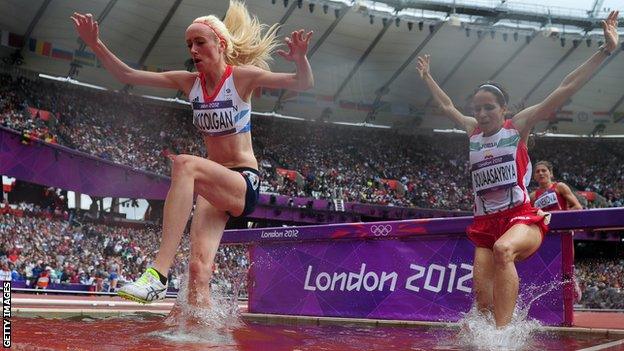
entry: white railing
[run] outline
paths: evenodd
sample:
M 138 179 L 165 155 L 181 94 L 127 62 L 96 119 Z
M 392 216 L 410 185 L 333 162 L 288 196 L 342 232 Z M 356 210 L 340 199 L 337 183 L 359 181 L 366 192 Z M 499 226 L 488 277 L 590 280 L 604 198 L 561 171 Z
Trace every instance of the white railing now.
M 12 288 L 11 291 L 14 292 L 20 292 L 32 294 L 43 294 L 41 293 L 50 294 L 64 294 L 71 295 L 94 296 L 117 296 L 117 293 L 113 292 L 97 292 L 93 291 L 73 290 L 66 290 L 44 289 L 20 288 Z M 166 297 L 169 298 L 177 298 L 177 292 L 167 292 Z M 237 301 L 247 301 L 248 299 L 243 297 L 239 297 Z

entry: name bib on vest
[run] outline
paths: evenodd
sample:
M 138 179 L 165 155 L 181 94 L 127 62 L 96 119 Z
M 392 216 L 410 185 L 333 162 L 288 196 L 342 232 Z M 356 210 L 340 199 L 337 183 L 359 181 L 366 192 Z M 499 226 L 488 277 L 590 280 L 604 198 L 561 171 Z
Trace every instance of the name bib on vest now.
M 535 200 L 534 206 L 538 208 L 543 209 L 549 207 L 553 205 L 557 205 L 558 207 L 558 200 L 555 192 L 550 191 L 543 194 L 539 198 Z
M 238 114 L 237 108 L 233 106 L 232 100 L 227 100 L 225 101 L 216 101 L 204 103 L 200 102 L 193 102 L 193 124 L 201 131 L 210 135 L 224 135 L 236 133 L 236 128 L 235 124 L 237 120 Z
M 496 157 L 484 160 L 473 165 L 471 172 L 472 176 L 473 187 L 479 196 L 492 191 L 499 190 L 515 186 L 517 183 L 517 169 L 516 162 L 513 155 L 504 155 L 502 156 Z

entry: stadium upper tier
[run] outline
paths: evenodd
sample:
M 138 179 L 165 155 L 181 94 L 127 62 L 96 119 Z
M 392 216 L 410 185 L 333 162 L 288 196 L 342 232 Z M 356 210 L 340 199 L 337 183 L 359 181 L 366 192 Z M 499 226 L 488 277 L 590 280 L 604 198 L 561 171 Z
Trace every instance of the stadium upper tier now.
M 315 119 L 329 116 L 334 122 L 367 123 L 413 130 L 454 127 L 434 110 L 428 92 L 416 74 L 415 57 L 429 53 L 433 58 L 432 73 L 458 106 L 468 112 L 467 97 L 478 84 L 487 80 L 496 80 L 508 88 L 514 109 L 541 101 L 558 85 L 565 76 L 597 50 L 603 38 L 598 23 L 605 15 L 600 8 L 583 11 L 534 5 L 528 7 L 509 1 L 406 1 L 248 0 L 247 7 L 264 23 L 281 23 L 280 36 L 301 28 L 314 31 L 309 57 L 315 76 L 315 87 L 305 93 L 264 89 L 254 98 L 254 110 Z M 0 22 L 3 37 L 0 53 L 6 63 L 56 76 L 67 77 L 115 90 L 129 88 L 115 81 L 78 39 L 68 18 L 73 11 L 91 13 L 99 21 L 101 37 L 111 50 L 131 66 L 153 71 L 194 69 L 184 41 L 184 31 L 194 18 L 210 13 L 223 18 L 229 1 L 186 0 L 182 1 L 113 1 L 82 1 L 54 2 L 37 0 L 33 1 L 14 1 L 4 4 Z M 624 88 L 624 60 L 618 59 L 622 50 L 617 50 L 592 79 L 549 124 L 543 123 L 537 130 L 555 130 L 559 133 L 588 134 L 597 129 L 608 134 L 624 134 Z M 178 91 L 132 87 L 133 93 L 171 98 L 182 97 Z M 273 71 L 290 72 L 295 67 L 277 56 L 271 67 Z
M 260 165 L 263 191 L 293 196 L 338 199 L 355 202 L 414 207 L 470 210 L 472 205 L 471 190 L 467 168 L 467 138 L 463 135 L 419 135 L 401 134 L 395 129 L 362 128 L 319 122 L 286 120 L 255 115 L 252 122 L 254 149 Z M 120 93 L 105 92 L 41 79 L 33 80 L 0 75 L 0 124 L 29 136 L 62 144 L 114 162 L 164 175 L 170 175 L 167 153 L 205 155 L 201 139 L 192 125 L 188 106 L 157 103 L 151 100 Z M 537 138 L 528 149 L 533 162 L 545 159 L 555 164 L 555 177 L 582 191 L 596 191 L 604 201 L 589 204 L 595 206 L 621 206 L 624 193 L 624 173 L 622 169 L 622 141 L 615 139 L 554 139 Z

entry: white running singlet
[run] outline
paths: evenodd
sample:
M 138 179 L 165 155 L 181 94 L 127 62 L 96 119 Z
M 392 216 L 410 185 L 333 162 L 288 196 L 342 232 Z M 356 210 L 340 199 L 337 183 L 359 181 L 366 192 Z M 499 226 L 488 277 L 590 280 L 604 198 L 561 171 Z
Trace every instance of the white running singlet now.
M 470 163 L 471 177 L 475 199 L 474 216 L 480 216 L 510 209 L 525 203 L 530 203 L 530 198 L 526 187 L 530 181 L 532 167 L 526 145 L 521 139 L 520 133 L 514 126 L 511 120 L 506 120 L 503 126 L 496 134 L 489 136 L 484 136 L 482 131 L 478 127 L 470 137 Z
M 197 77 L 193 86 L 189 94 L 189 99 L 192 105 L 193 111 L 193 123 L 199 131 L 208 136 L 224 136 L 247 132 L 251 131 L 251 104 L 245 101 L 239 96 L 235 86 L 232 71 L 232 66 L 228 65 L 224 74 L 216 88 L 212 96 L 208 96 L 205 86 L 205 78 L 202 73 Z

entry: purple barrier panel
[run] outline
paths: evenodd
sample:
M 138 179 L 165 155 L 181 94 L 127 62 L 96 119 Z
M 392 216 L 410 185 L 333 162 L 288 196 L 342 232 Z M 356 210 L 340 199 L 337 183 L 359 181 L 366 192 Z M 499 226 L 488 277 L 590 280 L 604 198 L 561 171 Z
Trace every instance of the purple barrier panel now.
M 64 284 L 50 283 L 47 289 L 50 290 L 76 291 L 89 291 L 91 285 L 75 284 Z M 26 281 L 12 281 L 11 285 L 12 289 L 23 288 L 34 288 L 34 285 L 29 287 L 26 283 Z
M 306 212 L 302 212 L 301 209 L 296 208 L 284 207 L 280 208 L 263 205 L 258 205 L 255 209 L 248 217 L 250 218 L 265 219 L 280 220 L 280 221 L 305 223 L 316 224 L 323 221 L 316 220 L 316 216 L 309 216 Z
M 133 169 L 127 166 L 119 165 L 63 146 L 50 144 L 37 140 L 31 140 L 28 146 L 21 143 L 21 135 L 17 132 L 0 127 L 0 173 L 25 181 L 75 191 L 89 195 L 154 199 L 164 199 L 169 188 L 170 178 L 151 173 Z
M 414 240 L 342 240 L 292 243 L 276 242 L 253 245 L 250 252 L 253 264 L 249 274 L 253 284 L 249 299 L 249 311 L 255 313 L 430 321 L 457 321 L 470 309 L 472 302 L 472 267 L 474 246 L 461 235 L 426 235 Z M 522 284 L 521 289 L 531 286 L 546 286 L 555 281 L 561 281 L 562 261 L 562 241 L 559 234 L 548 235 L 539 251 L 528 260 L 517 265 Z M 548 325 L 564 325 L 563 285 L 558 286 L 534 302 L 530 310 L 530 316 Z M 525 299 L 531 299 L 535 291 L 525 293 Z
M 287 207 L 276 207 L 260 204 L 255 209 L 247 218 L 262 219 L 267 219 L 278 220 L 286 222 L 293 222 L 314 224 L 327 223 L 336 223 L 353 222 L 359 220 L 359 216 L 355 214 L 339 212 L 312 210 Z
M 19 288 L 28 288 L 25 281 L 21 281 L 21 280 L 19 281 L 12 281 L 11 283 L 11 287 L 12 289 Z
M 392 207 L 380 205 L 356 203 L 346 203 L 346 208 L 350 211 L 356 212 L 363 215 L 377 217 L 383 217 L 394 220 L 401 219 L 432 218 L 467 216 L 473 214 L 468 211 L 457 211 L 433 209 L 398 207 L 394 206 Z
M 359 203 L 347 202 L 344 204 L 346 212 L 355 212 L 359 214 L 368 216 L 381 217 L 385 214 L 388 219 L 435 218 L 433 217 L 454 217 L 470 215 L 471 213 L 467 211 L 435 210 L 431 209 L 402 207 L 392 207 L 380 205 Z M 278 206 L 288 206 L 289 200 L 293 199 L 293 207 L 307 207 L 308 203 L 312 201 L 312 208 L 316 210 L 327 210 L 332 201 L 328 200 L 310 198 L 292 197 L 283 195 L 263 193 L 260 196 L 259 204 L 267 204 Z M 275 201 L 271 204 L 271 195 Z
M 281 241 L 302 241 L 336 239 L 358 239 L 388 237 L 404 238 L 429 234 L 464 234 L 467 226 L 473 222 L 472 217 L 456 217 L 452 218 L 432 218 L 412 220 L 359 223 L 349 223 L 295 227 L 285 227 L 233 230 L 226 230 L 221 243 L 239 243 Z M 555 231 L 560 230 L 589 229 L 624 228 L 624 208 L 609 208 L 607 209 L 600 209 L 576 211 L 561 211 L 553 213 L 550 228 Z
M 90 291 L 91 286 L 89 285 L 77 284 L 63 284 L 51 283 L 48 285 L 48 289 L 53 290 L 57 290 L 76 291 Z
M 408 237 L 426 234 L 451 234 L 464 233 L 466 226 L 472 221 L 472 217 L 460 217 L 449 219 L 441 218 L 382 222 L 336 224 L 293 227 L 283 227 L 254 229 L 226 230 L 221 243 L 245 243 L 259 241 L 301 241 L 335 239 L 358 239 L 388 237 Z

